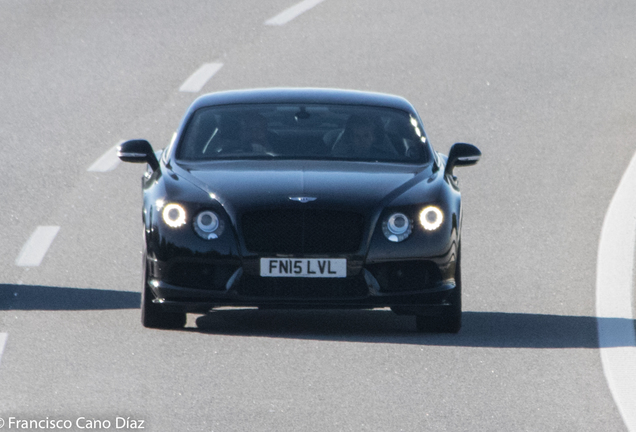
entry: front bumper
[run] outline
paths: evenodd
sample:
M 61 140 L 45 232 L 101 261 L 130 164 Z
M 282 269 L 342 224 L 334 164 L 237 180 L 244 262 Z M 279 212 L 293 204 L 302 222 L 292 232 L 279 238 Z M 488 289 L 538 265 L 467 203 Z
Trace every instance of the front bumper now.
M 423 290 L 399 293 L 374 293 L 370 289 L 366 295 L 355 297 L 296 297 L 292 296 L 268 297 L 241 295 L 234 290 L 216 292 L 180 287 L 164 283 L 153 279 L 150 283 L 151 289 L 156 298 L 155 302 L 161 304 L 166 310 L 205 313 L 217 306 L 241 306 L 283 308 L 366 308 L 397 307 L 404 311 L 412 307 L 419 308 L 425 306 L 446 306 L 446 300 L 456 287 L 454 282 L 444 282 Z
M 330 279 L 301 277 L 261 277 L 255 270 L 257 266 L 253 263 L 233 263 L 180 261 L 169 263 L 149 262 L 150 273 L 147 283 L 155 298 L 154 302 L 162 305 L 166 310 L 204 313 L 217 306 L 242 306 L 278 308 L 369 308 L 390 307 L 403 311 L 430 306 L 445 306 L 448 298 L 456 287 L 454 278 L 455 270 L 455 254 L 433 259 L 402 261 L 389 261 L 364 265 L 353 260 L 349 262 L 347 277 Z

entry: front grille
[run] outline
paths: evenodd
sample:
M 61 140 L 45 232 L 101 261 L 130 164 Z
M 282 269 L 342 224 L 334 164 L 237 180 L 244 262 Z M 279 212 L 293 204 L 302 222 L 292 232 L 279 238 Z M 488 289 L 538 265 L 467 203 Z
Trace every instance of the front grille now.
M 323 210 L 270 210 L 247 213 L 242 217 L 242 229 L 246 247 L 249 251 L 258 253 L 297 254 L 324 254 L 353 253 L 359 250 L 364 228 L 364 216 L 351 212 Z

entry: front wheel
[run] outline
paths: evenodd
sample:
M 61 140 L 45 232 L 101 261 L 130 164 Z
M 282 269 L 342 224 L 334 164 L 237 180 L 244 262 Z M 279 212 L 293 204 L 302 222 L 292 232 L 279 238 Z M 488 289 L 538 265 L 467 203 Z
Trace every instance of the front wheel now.
M 461 285 L 461 244 L 458 248 L 456 261 L 455 278 L 456 287 L 447 300 L 449 304 L 445 309 L 443 316 L 436 316 L 416 315 L 416 329 L 420 332 L 458 333 L 461 328 L 462 318 Z
M 154 296 L 147 282 L 147 272 L 144 268 L 144 273 L 142 289 L 141 304 L 141 321 L 143 326 L 147 328 L 168 329 L 176 329 L 184 327 L 186 320 L 186 313 L 172 312 L 166 312 L 159 304 L 153 303 Z

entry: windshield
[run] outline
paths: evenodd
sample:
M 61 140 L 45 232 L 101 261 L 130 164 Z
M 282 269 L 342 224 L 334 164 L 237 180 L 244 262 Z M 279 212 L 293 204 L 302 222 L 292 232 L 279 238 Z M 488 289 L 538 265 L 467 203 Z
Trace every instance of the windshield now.
M 258 158 L 348 160 L 423 163 L 427 162 L 428 153 L 425 148 L 426 138 L 417 121 L 410 114 L 400 110 L 376 107 L 339 105 L 253 104 L 249 105 L 233 105 L 204 108 L 195 112 L 177 149 L 177 158 L 186 161 L 197 161 L 221 159 L 253 159 Z

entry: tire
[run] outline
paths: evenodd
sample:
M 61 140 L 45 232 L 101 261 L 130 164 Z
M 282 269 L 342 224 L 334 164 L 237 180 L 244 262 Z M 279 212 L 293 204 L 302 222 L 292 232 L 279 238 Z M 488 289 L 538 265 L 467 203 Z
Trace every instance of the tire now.
M 147 328 L 166 329 L 174 329 L 183 328 L 186 322 L 186 313 L 172 312 L 167 312 L 159 305 L 152 302 L 154 296 L 147 282 L 147 270 L 144 268 L 144 272 L 141 301 L 141 321 L 143 326 Z M 145 268 L 145 258 L 144 260 L 144 266 Z
M 418 332 L 458 333 L 460 331 L 462 322 L 461 275 L 461 244 L 458 248 L 456 263 L 455 278 L 456 287 L 447 300 L 450 305 L 446 307 L 443 316 L 436 316 L 416 315 L 416 327 Z

